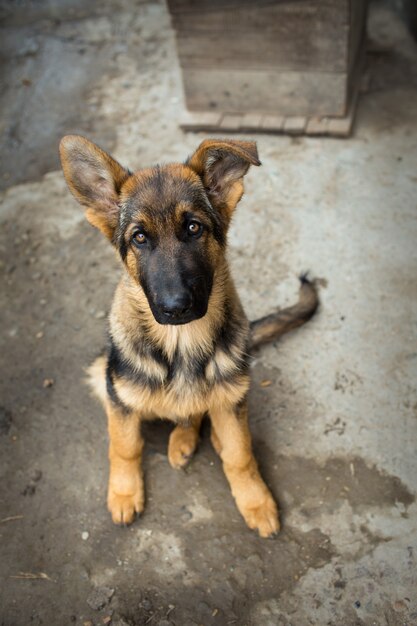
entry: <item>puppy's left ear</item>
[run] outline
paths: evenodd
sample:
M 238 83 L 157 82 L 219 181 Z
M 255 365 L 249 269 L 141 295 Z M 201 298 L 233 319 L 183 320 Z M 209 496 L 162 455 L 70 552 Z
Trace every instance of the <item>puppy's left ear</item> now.
M 118 222 L 120 209 L 119 204 L 119 193 L 122 186 L 131 174 L 108 154 L 93 143 L 81 136 L 67 135 L 60 141 L 60 155 L 65 178 L 69 188 L 77 200 L 87 209 L 86 214 L 87 220 L 111 239 Z
M 201 177 L 211 203 L 222 213 L 228 222 L 231 217 L 233 211 L 243 194 L 243 178 L 251 165 L 261 166 L 255 142 L 233 140 L 204 140 L 194 154 L 188 159 L 187 164 Z

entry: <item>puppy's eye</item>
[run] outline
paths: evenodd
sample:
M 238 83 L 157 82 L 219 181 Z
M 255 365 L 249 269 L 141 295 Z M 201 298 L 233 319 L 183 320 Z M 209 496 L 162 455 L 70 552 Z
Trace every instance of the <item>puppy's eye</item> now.
M 140 231 L 137 231 L 133 233 L 132 239 L 133 243 L 138 247 L 146 243 L 147 239 L 144 233 Z
M 201 236 L 202 233 L 204 229 L 202 225 L 198 222 L 194 221 L 190 221 L 187 228 L 189 236 L 197 237 Z

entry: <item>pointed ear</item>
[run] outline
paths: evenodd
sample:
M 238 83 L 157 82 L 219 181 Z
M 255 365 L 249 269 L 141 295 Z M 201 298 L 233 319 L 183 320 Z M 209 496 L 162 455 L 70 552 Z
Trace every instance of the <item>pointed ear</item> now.
M 243 194 L 243 178 L 251 165 L 260 166 L 257 149 L 255 142 L 232 140 L 204 140 L 194 154 L 188 159 L 187 164 L 201 177 L 210 200 L 214 206 L 223 213 L 229 222 L 233 211 Z
M 67 135 L 60 141 L 60 155 L 65 178 L 69 188 L 79 203 L 87 208 L 86 215 L 89 222 L 103 232 L 110 240 L 118 223 L 119 213 L 119 193 L 123 184 L 130 175 L 129 171 L 123 167 L 109 155 L 93 143 L 83 137 L 74 135 Z

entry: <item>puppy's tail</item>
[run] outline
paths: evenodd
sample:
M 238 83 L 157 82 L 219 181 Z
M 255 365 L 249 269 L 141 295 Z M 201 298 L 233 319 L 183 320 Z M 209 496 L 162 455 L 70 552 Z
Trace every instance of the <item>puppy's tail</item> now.
M 289 331 L 302 325 L 312 317 L 318 308 L 319 302 L 317 282 L 309 280 L 307 274 L 300 275 L 301 283 L 298 302 L 294 305 L 271 314 L 250 323 L 250 349 L 255 349 L 266 343 L 271 342 Z

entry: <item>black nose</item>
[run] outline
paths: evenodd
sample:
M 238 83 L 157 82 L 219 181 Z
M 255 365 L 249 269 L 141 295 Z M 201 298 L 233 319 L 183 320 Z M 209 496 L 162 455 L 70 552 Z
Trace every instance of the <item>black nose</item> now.
M 161 305 L 162 312 L 168 317 L 173 318 L 178 318 L 184 315 L 189 312 L 191 308 L 193 303 L 192 294 L 187 292 L 176 293 L 166 297 Z

